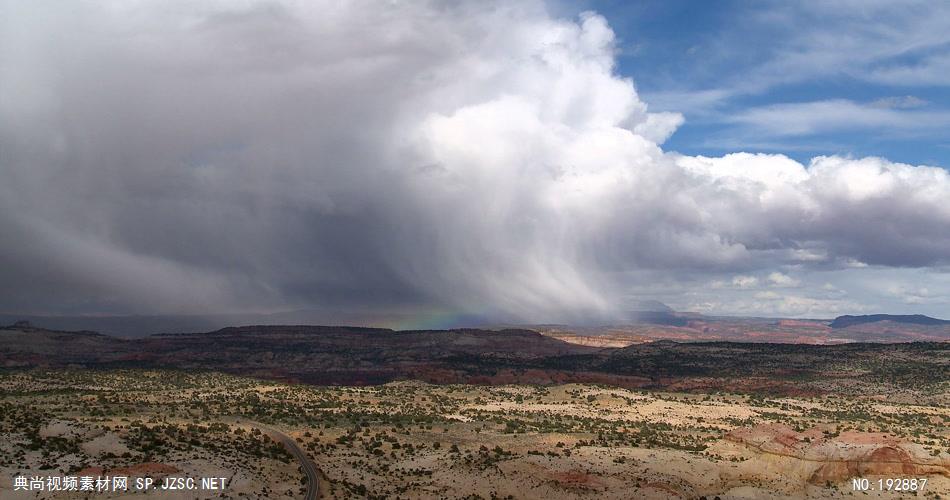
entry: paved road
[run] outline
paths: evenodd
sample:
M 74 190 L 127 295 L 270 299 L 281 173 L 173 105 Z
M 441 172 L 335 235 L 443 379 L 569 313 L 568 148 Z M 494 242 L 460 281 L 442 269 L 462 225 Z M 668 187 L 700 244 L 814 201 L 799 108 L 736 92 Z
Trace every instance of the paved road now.
M 307 486 L 307 490 L 304 496 L 304 500 L 317 500 L 319 497 L 319 491 L 318 470 L 315 464 L 290 436 L 285 434 L 280 431 L 255 422 L 244 421 L 248 424 L 256 427 L 267 434 L 280 443 L 298 460 L 308 480 Z

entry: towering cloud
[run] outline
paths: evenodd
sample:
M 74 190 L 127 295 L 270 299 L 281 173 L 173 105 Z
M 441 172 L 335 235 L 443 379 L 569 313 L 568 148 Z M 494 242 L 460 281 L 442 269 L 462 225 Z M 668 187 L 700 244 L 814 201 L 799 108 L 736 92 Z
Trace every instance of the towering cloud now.
M 787 270 L 834 269 L 858 265 L 893 267 L 946 265 L 950 259 L 950 175 L 941 168 L 896 164 L 879 158 L 820 157 L 805 166 L 783 156 L 736 153 L 719 158 L 689 157 L 662 151 L 661 144 L 683 120 L 678 114 L 649 112 L 630 80 L 615 74 L 615 37 L 603 18 L 591 13 L 574 20 L 556 19 L 535 2 L 453 5 L 440 2 L 8 2 L 0 7 L 0 231 L 0 309 L 45 312 L 196 312 L 331 306 L 439 307 L 461 312 L 527 320 L 565 320 L 621 314 L 627 292 L 649 274 L 675 283 L 729 274 L 784 276 L 784 283 L 797 283 Z

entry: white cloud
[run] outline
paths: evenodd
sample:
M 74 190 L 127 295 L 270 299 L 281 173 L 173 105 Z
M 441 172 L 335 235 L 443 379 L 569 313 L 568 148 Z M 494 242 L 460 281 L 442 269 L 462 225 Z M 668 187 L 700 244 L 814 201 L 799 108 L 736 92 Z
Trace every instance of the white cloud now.
M 790 288 L 797 287 L 801 284 L 800 280 L 794 278 L 788 275 L 776 271 L 769 274 L 768 279 L 770 285 L 775 287 Z
M 726 24 L 710 38 L 715 40 L 702 55 L 703 64 L 684 65 L 675 82 L 652 81 L 647 96 L 656 109 L 682 112 L 691 120 L 698 118 L 706 125 L 735 123 L 737 114 L 748 127 L 713 139 L 711 148 L 718 142 L 737 142 L 743 149 L 780 141 L 769 138 L 786 138 L 832 131 L 882 129 L 902 133 L 926 131 L 930 118 L 946 124 L 946 108 L 928 113 L 898 113 L 931 104 L 915 96 L 884 97 L 868 104 L 839 99 L 812 102 L 775 104 L 746 110 L 738 99 L 752 95 L 758 103 L 776 101 L 769 93 L 793 86 L 827 88 L 827 84 L 891 86 L 900 91 L 909 87 L 946 87 L 950 82 L 950 3 L 913 0 L 909 2 L 806 2 L 754 3 L 739 7 L 732 15 L 744 22 Z M 810 151 L 832 151 L 841 149 L 817 146 Z M 790 127 L 783 127 L 780 122 L 787 114 Z M 777 151 L 788 150 L 777 147 L 757 147 Z
M 932 131 L 939 127 L 950 124 L 950 112 L 909 110 L 922 104 L 910 99 L 892 100 L 880 100 L 867 104 L 858 103 L 843 99 L 807 102 L 773 104 L 751 108 L 731 114 L 725 121 L 750 127 L 750 133 L 774 136 L 798 136 L 845 130 L 885 129 L 895 131 Z
M 755 288 L 758 284 L 758 279 L 753 276 L 743 276 L 735 276 L 732 281 L 732 286 L 739 288 Z
M 880 83 L 903 86 L 919 86 L 930 85 L 943 86 L 950 85 L 950 53 L 945 52 L 926 57 L 912 63 L 905 63 L 885 64 L 870 71 L 869 79 Z
M 950 298 L 942 292 L 938 292 L 926 287 L 916 286 L 904 283 L 892 283 L 887 287 L 886 292 L 890 295 L 900 300 L 905 304 L 921 305 L 922 304 L 941 304 L 943 305 L 950 304 Z
M 824 262 L 828 260 L 827 252 L 821 249 L 798 248 L 790 250 L 792 260 L 808 263 Z
M 35 302 L 60 311 L 69 300 L 48 276 L 51 261 L 86 307 L 156 312 L 239 310 L 254 305 L 298 307 L 314 304 L 433 303 L 462 312 L 539 321 L 612 316 L 625 308 L 618 300 L 641 272 L 659 272 L 675 282 L 733 276 L 730 286 L 748 294 L 776 269 L 864 262 L 876 266 L 932 266 L 950 263 L 950 178 L 942 169 L 899 164 L 876 158 L 818 157 L 806 166 L 785 156 L 737 153 L 716 158 L 665 153 L 660 145 L 683 119 L 676 114 L 650 112 L 630 80 L 615 73 L 615 37 L 602 17 L 588 13 L 574 20 L 555 19 L 537 2 L 478 4 L 281 3 L 257 1 L 242 4 L 175 2 L 60 4 L 33 2 L 3 6 L 17 18 L 0 17 L 0 177 L 0 232 L 18 236 L 0 243 L 0 280 L 13 284 L 0 293 L 0 310 Z M 859 304 L 801 296 L 733 306 L 712 300 L 724 311 L 803 315 L 857 310 Z M 105 269 L 122 262 L 129 276 L 91 276 L 84 269 Z M 802 130 L 816 125 L 793 117 L 788 122 Z
M 789 3 L 774 5 L 759 18 L 761 29 L 772 29 L 777 41 L 770 59 L 745 77 L 744 87 L 750 88 L 792 83 L 815 78 L 826 78 L 834 75 L 847 76 L 905 86 L 922 84 L 926 85 L 950 83 L 947 72 L 940 72 L 946 63 L 947 45 L 950 40 L 950 7 L 943 3 L 921 0 L 897 4 L 890 2 L 846 2 L 798 4 Z M 918 54 L 931 54 L 923 58 Z
M 756 292 L 752 297 L 731 299 L 727 302 L 715 299 L 704 303 L 695 304 L 691 309 L 696 311 L 722 314 L 723 310 L 733 315 L 750 316 L 812 318 L 816 319 L 833 318 L 839 315 L 860 313 L 866 310 L 865 306 L 857 302 L 837 299 L 826 299 L 795 295 L 784 295 L 771 291 Z
M 927 105 L 928 101 L 924 100 L 912 95 L 906 95 L 904 96 L 895 96 L 880 98 L 870 103 L 871 107 L 876 107 L 888 109 L 909 109 L 918 108 Z

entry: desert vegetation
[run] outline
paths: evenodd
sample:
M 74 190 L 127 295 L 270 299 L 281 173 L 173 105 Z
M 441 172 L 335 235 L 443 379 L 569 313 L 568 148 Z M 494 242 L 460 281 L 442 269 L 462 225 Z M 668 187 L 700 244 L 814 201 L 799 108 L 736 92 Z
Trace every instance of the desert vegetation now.
M 328 498 L 477 498 L 670 497 L 694 498 L 763 493 L 817 497 L 849 496 L 852 475 L 891 477 L 893 472 L 874 461 L 875 449 L 897 449 L 909 476 L 930 478 L 923 496 L 946 496 L 950 487 L 950 409 L 939 403 L 889 401 L 878 394 L 774 395 L 725 391 L 670 392 L 594 384 L 435 385 L 407 380 L 372 386 L 315 386 L 266 381 L 214 372 L 195 373 L 172 370 L 110 370 L 34 369 L 0 374 L 0 465 L 6 482 L 15 475 L 128 473 L 155 475 L 220 475 L 229 479 L 230 488 L 212 495 L 230 498 L 298 498 L 303 488 L 299 467 L 285 450 L 259 429 L 260 424 L 283 430 L 295 439 L 321 469 L 322 494 Z M 827 464 L 854 463 L 840 471 Z M 939 382 L 930 389 L 946 391 Z

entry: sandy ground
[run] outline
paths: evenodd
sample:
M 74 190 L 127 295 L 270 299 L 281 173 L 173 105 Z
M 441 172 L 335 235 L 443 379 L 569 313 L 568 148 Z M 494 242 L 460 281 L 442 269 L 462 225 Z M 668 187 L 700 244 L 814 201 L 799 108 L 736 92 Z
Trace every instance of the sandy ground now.
M 918 498 L 950 497 L 950 408 L 841 397 L 808 398 L 650 392 L 580 384 L 553 386 L 435 386 L 418 383 L 397 383 L 365 388 L 288 386 L 214 374 L 170 382 L 166 377 L 83 373 L 75 386 L 95 392 L 81 396 L 46 394 L 44 384 L 26 381 L 39 392 L 18 397 L 13 406 L 24 419 L 44 419 L 38 430 L 40 447 L 33 449 L 26 433 L 7 430 L 0 440 L 0 498 L 83 498 L 86 494 L 13 494 L 12 476 L 74 473 L 104 464 L 99 471 L 138 475 L 227 478 L 225 492 L 159 491 L 129 495 L 95 495 L 90 498 L 298 498 L 301 476 L 296 464 L 271 458 L 247 459 L 235 438 L 253 432 L 250 426 L 236 424 L 238 415 L 246 411 L 293 436 L 322 470 L 321 489 L 327 498 L 477 498 L 577 499 L 682 498 L 899 498 L 895 492 L 853 491 L 852 479 L 927 478 L 926 488 Z M 130 424 L 182 428 L 183 437 L 163 436 L 170 443 L 148 457 L 130 436 Z M 190 425 L 226 425 L 226 431 L 184 432 Z M 51 374 L 49 384 L 56 387 L 68 385 Z M 41 416 L 27 415 L 29 409 L 43 409 Z

